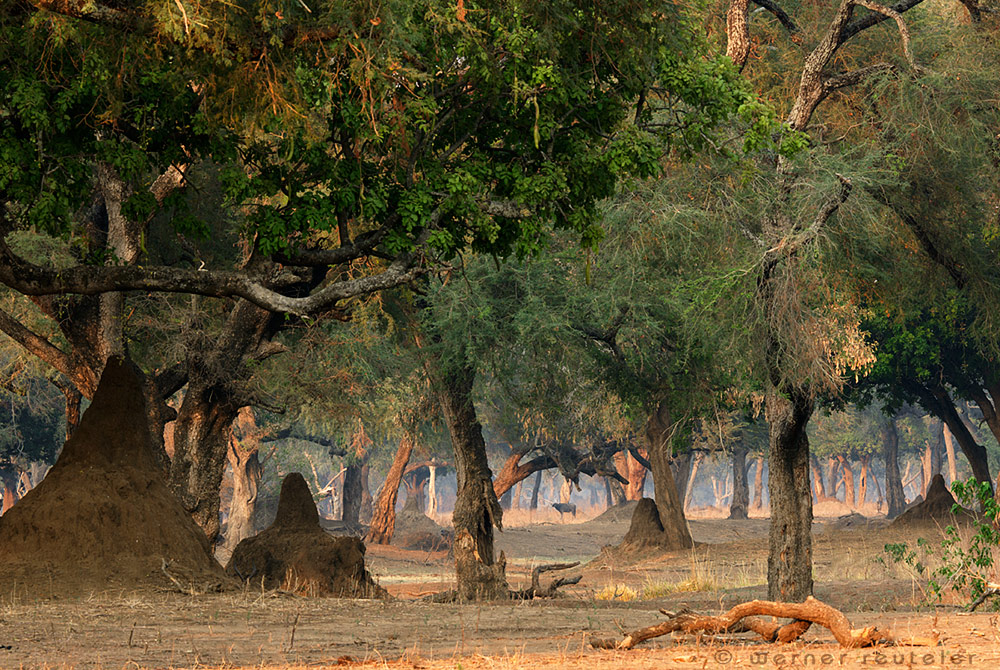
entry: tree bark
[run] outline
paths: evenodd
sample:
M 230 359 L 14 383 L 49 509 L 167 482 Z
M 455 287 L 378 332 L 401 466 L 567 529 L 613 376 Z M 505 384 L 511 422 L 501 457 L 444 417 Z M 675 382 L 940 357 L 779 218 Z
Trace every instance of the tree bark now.
M 841 473 L 845 494 L 844 503 L 852 509 L 856 509 L 855 484 L 853 465 L 849 457 L 840 454 L 837 458 L 841 467 Z
M 753 510 L 758 511 L 763 510 L 764 504 L 763 497 L 764 493 L 763 482 L 764 457 L 762 454 L 757 456 L 755 463 L 754 490 L 754 495 Z
M 692 457 L 691 464 L 690 473 L 687 480 L 687 489 L 683 499 L 683 504 L 682 511 L 685 512 L 690 507 L 694 489 L 694 484 L 699 467 L 704 458 L 704 453 L 699 452 Z
M 765 402 L 766 414 L 769 425 L 769 485 L 771 520 L 769 536 L 768 589 L 769 597 L 775 600 L 800 602 L 812 594 L 812 504 L 809 480 L 809 454 L 806 428 L 813 410 L 813 401 L 802 391 L 793 391 L 785 395 L 772 390 L 767 394 Z
M 458 489 L 453 521 L 455 535 L 454 546 L 458 595 L 464 599 L 493 599 L 507 596 L 508 592 L 505 573 L 505 557 L 503 553 L 495 557 L 493 527 L 502 530 L 502 513 L 493 488 L 492 473 L 488 464 L 485 443 L 472 399 L 475 372 L 468 362 L 447 370 L 441 370 L 437 381 L 440 404 L 454 449 Z
M 858 484 L 858 492 L 857 503 L 858 507 L 863 507 L 866 501 L 868 484 L 870 456 L 864 453 L 860 458 L 860 470 Z
M 436 475 L 437 466 L 429 465 L 428 492 L 427 516 L 434 517 L 438 511 L 438 499 Z
M 355 462 L 346 466 L 344 476 L 342 495 L 342 520 L 349 529 L 360 529 L 360 517 L 362 502 L 362 467 L 360 463 Z
M 694 453 L 689 450 L 674 456 L 671 461 L 672 473 L 679 496 L 684 501 L 688 500 L 689 485 L 691 480 L 693 458 Z
M 747 477 L 747 466 L 746 462 L 747 448 L 741 443 L 734 447 L 732 465 L 733 487 L 733 494 L 729 514 L 729 519 L 747 519 L 749 508 L 749 489 Z
M 942 424 L 943 436 L 946 449 L 949 477 L 949 485 L 958 479 L 956 454 L 955 449 L 955 441 L 953 435 L 946 425 Z
M 680 495 L 673 479 L 671 434 L 672 422 L 666 405 L 661 403 L 647 421 L 645 429 L 649 459 L 654 486 L 654 500 L 660 524 L 663 530 L 660 538 L 656 538 L 657 545 L 669 550 L 684 549 L 694 547 L 681 502 Z
M 249 449 L 239 443 L 234 437 L 231 441 L 227 456 L 232 473 L 233 489 L 226 529 L 225 537 L 220 549 L 221 554 L 230 555 L 241 541 L 255 534 L 255 519 L 259 487 L 263 472 L 263 467 L 259 459 L 259 452 L 256 445 L 250 445 Z
M 646 469 L 631 453 L 625 452 L 625 456 L 627 473 L 628 484 L 626 488 L 626 498 L 629 500 L 640 500 L 643 496 L 644 485 L 647 473 Z
M 366 540 L 371 543 L 380 544 L 389 544 L 393 536 L 395 523 L 395 510 L 398 493 L 402 478 L 411 456 L 414 445 L 413 441 L 409 435 L 403 435 L 393 461 L 375 505 L 372 520 Z
M 952 434 L 958 442 L 970 465 L 973 475 L 978 481 L 993 484 L 989 469 L 986 450 L 982 445 L 978 444 L 973 436 L 958 414 L 953 402 L 945 389 L 938 386 L 930 389 L 920 388 L 919 393 L 925 406 L 934 410 L 934 414 L 943 420 Z
M 539 495 L 542 476 L 542 471 L 538 470 L 536 474 L 535 481 L 533 487 L 529 510 L 536 510 L 538 506 Z

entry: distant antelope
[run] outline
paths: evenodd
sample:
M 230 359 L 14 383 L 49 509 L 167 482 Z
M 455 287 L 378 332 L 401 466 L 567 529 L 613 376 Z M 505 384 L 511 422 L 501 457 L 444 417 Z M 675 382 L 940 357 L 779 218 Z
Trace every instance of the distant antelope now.
M 573 517 L 575 517 L 577 508 L 575 504 L 571 503 L 552 503 L 551 506 L 556 509 L 560 514 L 561 519 L 565 513 L 571 513 Z

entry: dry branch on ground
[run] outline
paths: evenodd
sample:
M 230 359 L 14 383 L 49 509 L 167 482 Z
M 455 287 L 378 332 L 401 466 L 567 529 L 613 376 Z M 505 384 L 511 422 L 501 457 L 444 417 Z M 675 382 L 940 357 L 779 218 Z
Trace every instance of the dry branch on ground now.
M 878 645 L 899 645 L 932 646 L 937 645 L 937 636 L 904 640 L 898 639 L 874 626 L 854 630 L 843 613 L 811 596 L 801 603 L 788 603 L 756 600 L 737 605 L 720 616 L 703 615 L 688 611 L 674 612 L 660 611 L 669 618 L 664 622 L 628 633 L 619 641 L 605 639 L 592 641 L 592 647 L 610 649 L 630 649 L 639 644 L 653 638 L 677 632 L 689 634 L 732 634 L 750 632 L 758 634 L 767 642 L 787 643 L 796 640 L 814 623 L 829 629 L 840 645 L 846 648 L 857 648 Z M 763 616 L 792 619 L 789 623 L 784 624 L 759 618 Z

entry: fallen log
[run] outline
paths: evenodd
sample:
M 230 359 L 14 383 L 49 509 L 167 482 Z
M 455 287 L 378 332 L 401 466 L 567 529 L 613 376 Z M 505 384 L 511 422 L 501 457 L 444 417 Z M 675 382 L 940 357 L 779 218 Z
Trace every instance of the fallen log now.
M 557 595 L 557 589 L 563 586 L 577 584 L 582 579 L 582 575 L 564 578 L 556 578 L 543 589 L 540 584 L 540 575 L 545 572 L 565 570 L 579 565 L 579 561 L 569 563 L 547 564 L 536 566 L 533 570 L 531 576 L 531 586 L 521 590 L 507 590 L 505 597 L 514 600 L 530 600 L 536 598 L 549 598 Z M 452 589 L 444 592 L 433 593 L 423 599 L 436 603 L 448 603 L 457 602 L 461 600 L 457 590 Z
M 767 642 L 787 643 L 796 640 L 814 623 L 829 629 L 839 644 L 846 649 L 872 646 L 877 644 L 894 645 L 932 646 L 937 644 L 937 637 L 906 640 L 898 640 L 874 626 L 852 629 L 849 620 L 842 612 L 810 596 L 802 603 L 788 603 L 756 600 L 737 605 L 720 616 L 703 615 L 685 610 L 676 613 L 660 610 L 669 618 L 664 622 L 627 633 L 622 640 L 595 639 L 591 643 L 593 647 L 605 649 L 630 649 L 647 640 L 677 632 L 688 634 L 731 634 L 749 632 L 756 633 Z M 765 620 L 762 615 L 793 620 L 784 624 Z

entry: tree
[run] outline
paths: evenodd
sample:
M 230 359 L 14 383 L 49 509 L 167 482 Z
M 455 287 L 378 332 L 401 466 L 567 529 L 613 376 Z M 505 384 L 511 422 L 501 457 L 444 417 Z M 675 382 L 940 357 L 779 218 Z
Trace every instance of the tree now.
M 547 7 L 486 3 L 471 10 L 435 1 L 385 3 L 373 12 L 331 1 L 233 13 L 224 5 L 121 8 L 107 3 L 5 4 L 0 45 L 0 126 L 5 164 L 15 166 L 0 183 L 0 282 L 36 300 L 59 325 L 68 347 L 12 324 L 4 331 L 69 378 L 85 398 L 92 390 L 107 354 L 126 350 L 125 305 L 134 291 L 175 292 L 236 299 L 213 346 L 148 375 L 154 432 L 172 417 L 164 400 L 188 384 L 175 429 L 175 454 L 169 479 L 211 538 L 217 533 L 218 490 L 231 426 L 241 407 L 266 401 L 246 391 L 248 375 L 260 361 L 282 351 L 271 340 L 286 323 L 280 315 L 338 314 L 349 299 L 402 284 L 463 250 L 498 255 L 535 253 L 548 226 L 573 230 L 588 245 L 599 237 L 595 203 L 610 194 L 623 174 L 651 175 L 666 137 L 675 131 L 693 146 L 701 142 L 704 128 L 729 112 L 739 94 L 717 65 L 698 60 L 696 40 L 678 26 L 677 8 L 666 3 L 600 5 L 567 0 Z M 202 252 L 210 225 L 183 192 L 201 188 L 200 167 L 222 186 L 214 218 L 230 222 L 236 252 L 212 257 Z M 38 232 L 71 242 L 57 260 L 38 261 L 20 252 L 17 236 Z M 178 263 L 155 256 L 145 244 L 159 223 L 185 252 Z M 659 121 L 662 102 L 690 106 L 679 123 Z M 626 6 L 636 21 L 616 20 Z M 63 299 L 64 294 L 104 297 Z

